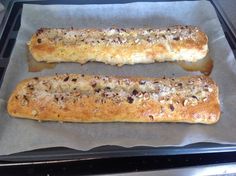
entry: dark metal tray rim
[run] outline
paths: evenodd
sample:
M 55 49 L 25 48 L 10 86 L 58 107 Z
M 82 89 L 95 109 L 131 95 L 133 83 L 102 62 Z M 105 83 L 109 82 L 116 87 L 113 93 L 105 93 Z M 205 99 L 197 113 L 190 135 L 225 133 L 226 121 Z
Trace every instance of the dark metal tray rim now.
M 236 146 L 234 145 L 223 144 L 211 143 L 196 143 L 188 145 L 176 147 L 170 146 L 172 147 L 151 147 L 147 146 L 125 147 L 108 145 L 102 146 L 97 147 L 90 150 L 86 151 L 77 150 L 64 147 L 58 147 L 39 149 L 35 150 L 16 153 L 8 155 L 4 155 L 0 156 L 0 162 L 6 161 L 11 162 L 33 162 L 48 161 L 71 160 L 89 160 L 98 159 L 121 158 L 129 157 L 150 156 L 159 156 L 178 155 L 201 154 L 206 154 L 226 152 L 236 152 Z

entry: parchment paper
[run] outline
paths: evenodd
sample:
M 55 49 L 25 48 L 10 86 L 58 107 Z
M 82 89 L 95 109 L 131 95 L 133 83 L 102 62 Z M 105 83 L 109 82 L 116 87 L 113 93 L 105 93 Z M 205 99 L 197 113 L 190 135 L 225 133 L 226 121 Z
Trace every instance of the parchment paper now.
M 236 63 L 232 52 L 227 42 L 216 14 L 211 4 L 205 1 L 198 2 L 135 3 L 110 5 L 32 5 L 24 5 L 23 10 L 20 30 L 17 39 L 3 83 L 0 94 L 1 105 L 0 108 L 0 155 L 41 148 L 61 146 L 82 150 L 88 150 L 95 147 L 105 145 L 117 145 L 126 147 L 137 146 L 181 146 L 198 142 L 212 142 L 232 144 L 236 144 L 236 107 Z M 183 71 L 180 67 L 174 64 L 164 63 L 118 67 L 106 65 L 101 63 L 90 63 L 83 65 L 72 63 L 62 63 L 57 65 L 56 68 L 34 73 L 28 72 L 26 43 L 37 29 L 43 27 L 70 27 L 70 26 L 82 28 L 87 27 L 109 27 L 113 25 L 126 27 L 127 26 L 159 26 L 174 25 L 176 24 L 187 24 L 199 26 L 209 37 L 210 56 L 214 59 L 214 66 L 211 76 L 217 83 L 220 89 L 220 96 L 222 111 L 221 119 L 216 125 L 210 125 L 166 123 L 99 123 L 93 124 L 48 122 L 42 123 L 30 120 L 16 119 L 9 116 L 6 111 L 6 103 L 10 94 L 20 80 L 30 77 L 49 75 L 53 75 L 56 73 L 77 73 L 92 74 L 145 76 L 156 77 L 163 76 L 199 74 L 190 72 Z

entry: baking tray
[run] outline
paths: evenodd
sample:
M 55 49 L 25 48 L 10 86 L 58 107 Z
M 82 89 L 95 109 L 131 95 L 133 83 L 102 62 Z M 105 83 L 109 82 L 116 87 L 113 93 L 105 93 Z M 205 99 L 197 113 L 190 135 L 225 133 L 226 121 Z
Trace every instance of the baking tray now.
M 37 162 L 60 161 L 84 160 L 99 159 L 117 158 L 128 157 L 151 156 L 162 156 L 194 154 L 202 154 L 232 152 L 236 152 L 236 145 L 224 145 L 213 143 L 196 143 L 198 144 L 193 144 L 182 147 L 157 147 L 159 148 L 142 146 L 136 147 L 126 148 L 118 146 L 103 146 L 94 148 L 88 151 L 82 151 L 65 148 L 61 147 L 41 149 L 37 150 L 29 151 L 8 155 L 0 156 L 0 165 L 10 164 L 8 163 Z M 110 1 L 100 0 L 82 0 L 78 1 L 72 0 L 57 0 L 45 1 L 41 0 L 31 1 L 14 0 L 9 2 L 6 11 L 3 21 L 0 27 L 0 87 L 9 61 L 10 56 L 15 43 L 16 38 L 20 25 L 21 16 L 23 4 L 45 4 L 43 5 L 52 4 L 103 4 L 139 2 L 155 2 L 154 0 L 150 0 L 146 1 L 142 0 L 114 0 Z M 216 3 L 211 0 L 209 0 L 215 8 L 223 29 L 226 37 L 235 55 L 236 52 L 236 37 L 235 33 L 232 29 L 229 22 Z M 169 0 L 161 0 L 157 2 L 164 1 L 171 1 Z

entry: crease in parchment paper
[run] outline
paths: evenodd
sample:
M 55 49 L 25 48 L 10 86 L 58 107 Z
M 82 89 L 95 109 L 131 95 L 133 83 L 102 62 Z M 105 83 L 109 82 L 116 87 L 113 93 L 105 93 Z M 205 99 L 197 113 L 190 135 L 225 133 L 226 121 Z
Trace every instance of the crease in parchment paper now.
M 125 147 L 142 146 L 152 146 L 156 147 L 165 146 L 181 146 L 193 143 L 202 142 L 209 142 L 229 144 L 236 144 L 236 128 L 234 127 L 236 123 L 236 110 L 235 106 L 236 102 L 236 65 L 234 56 L 225 37 L 214 9 L 208 1 L 182 1 L 180 2 L 143 2 L 125 4 L 101 5 L 37 5 L 27 4 L 23 6 L 21 25 L 0 92 L 0 100 L 7 101 L 11 93 L 19 81 L 31 77 L 49 75 L 53 75 L 56 73 L 75 73 L 92 74 L 157 77 L 168 76 L 196 75 L 201 73 L 195 72 L 188 72 L 183 70 L 175 64 L 163 63 L 128 65 L 122 67 L 118 67 L 107 65 L 100 63 L 90 63 L 83 65 L 72 63 L 62 63 L 57 65 L 54 69 L 50 69 L 35 73 L 28 72 L 26 43 L 37 29 L 44 27 L 76 27 L 80 28 L 93 27 L 109 27 L 113 25 L 126 27 L 137 26 L 141 27 L 146 26 L 154 27 L 157 26 L 167 26 L 179 24 L 199 26 L 208 36 L 209 40 L 209 49 L 210 55 L 214 62 L 214 67 L 212 71 L 211 76 L 219 86 L 222 113 L 220 121 L 216 124 L 212 125 L 165 123 L 96 123 L 92 124 L 72 123 L 62 123 L 52 122 L 40 123 L 36 121 L 13 118 L 7 114 L 6 103 L 0 103 L 0 155 L 8 154 L 41 148 L 62 146 L 82 150 L 88 150 L 95 147 L 106 145 L 116 145 Z
M 225 37 L 226 36 L 221 35 L 223 36 L 219 36 L 218 38 L 212 40 L 209 44 L 211 44 L 217 42 L 217 40 L 219 40 Z

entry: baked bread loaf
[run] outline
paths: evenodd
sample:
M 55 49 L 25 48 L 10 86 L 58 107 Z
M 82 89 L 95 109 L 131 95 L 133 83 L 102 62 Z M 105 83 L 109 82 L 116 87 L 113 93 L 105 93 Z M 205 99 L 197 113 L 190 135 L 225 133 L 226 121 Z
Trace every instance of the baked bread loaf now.
M 160 28 L 120 28 L 98 29 L 59 29 L 41 28 L 34 34 L 28 43 L 29 50 L 35 60 L 40 61 L 44 61 L 49 63 L 54 62 L 78 62 L 83 64 L 89 61 L 103 62 L 103 63 L 120 66 L 126 64 L 150 63 L 168 61 L 178 61 L 180 60 L 194 62 L 205 57 L 208 51 L 208 39 L 205 33 L 201 32 L 199 28 L 191 26 L 172 26 L 174 27 Z
M 211 78 L 204 76 L 197 76 L 174 78 L 148 78 L 126 77 L 115 77 L 72 74 L 64 74 L 55 76 L 41 77 L 37 77 L 24 80 L 18 84 L 16 88 L 10 97 L 8 103 L 8 111 L 11 116 L 32 119 L 42 121 L 56 121 L 79 122 L 178 122 L 195 123 L 212 124 L 218 122 L 220 115 L 220 106 L 218 96 L 218 87 Z

